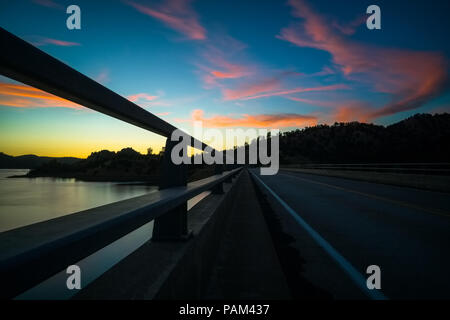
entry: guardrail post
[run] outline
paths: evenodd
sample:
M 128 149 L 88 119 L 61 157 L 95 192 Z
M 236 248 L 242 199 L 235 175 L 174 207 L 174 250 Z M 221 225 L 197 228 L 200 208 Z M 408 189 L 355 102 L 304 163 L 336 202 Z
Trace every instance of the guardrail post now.
M 223 194 L 224 192 L 223 187 L 223 183 L 219 183 L 212 189 L 212 193 L 215 194 Z M 216 175 L 218 174 L 222 174 L 224 170 L 224 165 L 222 164 L 216 164 L 218 163 L 214 164 L 214 170 Z M 215 153 L 215 149 L 213 152 Z
M 153 230 L 152 241 L 163 241 L 186 240 L 189 236 L 187 226 L 187 201 L 181 205 L 175 208 L 161 216 L 155 219 Z M 161 175 L 159 187 L 160 190 L 173 187 L 186 186 L 187 184 L 187 171 L 186 164 L 175 165 L 171 159 L 172 148 L 179 142 L 171 140 L 169 136 L 166 141 L 165 149 L 162 161 Z
M 230 174 L 224 182 L 228 183 L 232 183 L 232 180 L 234 176 L 234 174 Z M 232 169 L 231 165 L 227 164 L 223 165 L 225 166 L 225 170 L 227 171 L 231 171 Z

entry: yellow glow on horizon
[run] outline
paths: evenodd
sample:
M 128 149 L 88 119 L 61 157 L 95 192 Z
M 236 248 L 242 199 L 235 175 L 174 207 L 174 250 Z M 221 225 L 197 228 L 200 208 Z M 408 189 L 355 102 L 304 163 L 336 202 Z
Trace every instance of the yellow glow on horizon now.
M 93 145 L 89 146 L 81 145 L 77 146 L 71 145 L 58 145 L 54 144 L 47 146 L 25 145 L 9 146 L 2 144 L 0 147 L 0 151 L 8 155 L 15 156 L 27 155 L 31 154 L 43 157 L 66 157 L 87 158 L 91 153 L 103 150 L 107 150 L 116 152 L 121 150 L 121 149 L 130 147 L 142 154 L 147 154 L 147 148 L 151 146 L 154 154 L 158 154 L 162 149 L 162 145 L 136 145 L 132 144 L 116 145 Z

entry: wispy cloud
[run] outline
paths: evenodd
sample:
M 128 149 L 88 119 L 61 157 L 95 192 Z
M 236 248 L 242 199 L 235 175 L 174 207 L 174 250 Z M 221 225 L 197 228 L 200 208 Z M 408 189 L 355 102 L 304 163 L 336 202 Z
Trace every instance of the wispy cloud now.
M 323 86 L 304 88 L 306 87 L 299 87 L 291 89 L 276 91 L 269 92 L 257 95 L 253 95 L 240 98 L 242 100 L 258 99 L 261 98 L 275 96 L 280 96 L 289 95 L 297 93 L 313 92 L 328 91 L 332 91 L 345 89 L 349 89 L 349 86 L 344 84 L 335 84 L 333 85 Z
M 159 107 L 165 107 L 170 106 L 174 104 L 174 102 L 166 99 L 161 99 L 161 96 L 165 94 L 161 91 L 160 94 L 162 95 L 155 95 L 150 94 L 146 93 L 139 93 L 131 95 L 128 95 L 126 98 L 144 108 Z
M 38 46 L 52 45 L 69 47 L 74 46 L 81 46 L 81 44 L 76 42 L 72 42 L 55 39 L 49 38 L 39 38 L 39 40 L 32 42 L 33 45 Z
M 167 26 L 193 40 L 203 40 L 207 38 L 206 31 L 199 22 L 197 14 L 192 8 L 189 0 L 169 0 L 156 7 L 151 7 L 132 1 L 126 1 L 124 2 L 144 14 L 150 16 L 162 22 Z
M 332 27 L 336 28 L 339 31 L 343 34 L 348 35 L 352 35 L 356 32 L 357 28 L 364 24 L 365 24 L 367 17 L 362 15 L 347 23 L 342 23 L 335 20 L 332 23 Z
M 447 80 L 447 62 L 441 54 L 433 52 L 421 52 L 409 50 L 391 49 L 376 47 L 367 45 L 347 39 L 342 33 L 348 33 L 330 26 L 327 20 L 315 12 L 304 0 L 290 0 L 289 3 L 292 7 L 294 16 L 302 19 L 304 23 L 296 23 L 282 30 L 277 37 L 300 47 L 309 47 L 330 52 L 333 62 L 349 80 L 370 84 L 379 92 L 390 93 L 394 101 L 376 110 L 372 108 L 366 108 L 367 118 L 372 119 L 418 108 L 441 93 L 445 87 Z
M 140 93 L 136 94 L 127 96 L 127 99 L 133 102 L 143 101 L 146 102 L 152 101 L 158 98 L 158 96 L 145 93 Z
M 249 99 L 252 97 L 259 97 L 256 95 L 262 96 L 263 93 L 267 93 L 275 90 L 279 90 L 282 84 L 279 77 L 272 77 L 261 80 L 255 83 L 249 83 L 241 86 L 235 89 L 224 89 L 223 92 L 224 100 L 240 100 Z
M 200 109 L 195 109 L 191 115 L 191 119 L 175 119 L 176 122 L 192 122 L 201 121 L 203 126 L 204 127 L 215 128 L 238 127 L 265 128 L 274 128 L 297 127 L 313 126 L 313 125 L 317 124 L 317 119 L 315 116 L 303 115 L 290 113 L 268 114 L 260 114 L 254 115 L 244 114 L 239 117 L 232 117 L 224 115 L 217 115 L 209 117 L 204 117 L 204 111 Z
M 370 115 L 373 109 L 373 108 L 369 103 L 361 101 L 348 101 L 337 106 L 331 114 L 331 119 L 329 116 L 329 122 L 349 122 L 351 121 L 368 122 L 371 120 L 372 116 Z
M 13 107 L 30 108 L 34 108 L 41 107 L 45 108 L 50 107 L 60 107 L 78 109 L 83 109 L 82 106 L 40 90 L 23 84 L 17 84 L 0 82 L 0 105 Z
M 42 6 L 48 7 L 51 8 L 60 9 L 64 9 L 64 6 L 54 1 L 50 0 L 33 0 L 33 2 Z
M 108 69 L 104 69 L 93 79 L 96 81 L 102 84 L 105 84 L 109 82 L 110 80 L 110 76 L 109 71 Z
M 154 115 L 161 116 L 166 116 L 171 114 L 171 112 L 159 112 L 161 113 L 157 113 Z
M 217 57 L 209 61 L 213 61 L 214 65 L 212 68 L 206 67 L 202 68 L 207 72 L 204 76 L 204 80 L 205 84 L 212 86 L 217 85 L 217 81 L 227 79 L 237 79 L 245 77 L 251 75 L 252 73 L 251 69 L 245 65 L 237 64 L 229 62 L 222 58 Z
M 336 72 L 329 67 L 324 66 L 321 71 L 310 74 L 299 73 L 293 70 L 275 70 L 262 66 L 246 57 L 244 50 L 247 46 L 239 41 L 229 36 L 218 36 L 215 45 L 209 44 L 202 53 L 203 62 L 196 65 L 199 67 L 206 89 L 219 88 L 222 93 L 222 97 L 224 101 L 257 99 L 274 96 L 282 96 L 305 92 L 316 91 L 325 91 L 345 89 L 349 89 L 349 87 L 342 84 L 312 87 L 308 88 L 295 86 L 290 79 L 298 77 L 315 77 L 331 75 Z
M 204 46 L 201 55 L 202 57 L 201 62 L 197 63 L 202 75 L 204 81 L 207 88 L 210 88 L 216 86 L 222 86 L 222 80 L 239 79 L 253 75 L 256 71 L 256 67 L 251 62 L 242 60 L 242 57 L 238 57 L 246 47 L 246 45 L 239 41 L 227 35 L 217 35 L 214 40 L 210 40 L 208 44 Z

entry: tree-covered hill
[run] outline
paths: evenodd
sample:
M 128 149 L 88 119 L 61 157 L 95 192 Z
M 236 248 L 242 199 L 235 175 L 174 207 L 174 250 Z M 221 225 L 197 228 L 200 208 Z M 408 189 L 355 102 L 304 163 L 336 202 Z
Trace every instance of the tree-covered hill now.
M 43 157 L 30 154 L 30 155 L 13 156 L 0 152 L 0 169 L 31 169 L 36 168 L 40 166 L 53 160 L 56 160 L 61 163 L 72 164 L 81 159 L 72 157 L 61 157 L 57 158 L 53 157 Z
M 330 126 L 326 125 L 321 125 L 293 131 L 282 133 L 280 137 L 280 162 L 286 164 L 310 162 L 329 163 L 410 162 L 450 162 L 450 114 L 445 113 L 436 115 L 424 114 L 419 114 L 386 127 L 378 125 L 354 122 L 348 123 L 336 123 Z
M 378 125 L 354 122 L 348 123 L 336 123 L 332 125 L 320 125 L 299 130 L 285 132 L 280 135 L 280 165 L 287 164 L 316 163 L 359 163 L 392 162 L 409 163 L 428 162 L 450 162 L 450 113 L 436 115 L 419 114 L 386 127 Z M 34 164 L 23 168 L 35 168 L 28 173 L 27 177 L 59 177 L 74 178 L 90 181 L 146 181 L 150 183 L 158 183 L 160 171 L 162 154 L 152 154 L 150 147 L 148 153 L 144 155 L 130 148 L 125 148 L 117 152 L 105 150 L 94 152 L 86 159 L 67 158 L 53 159 L 48 158 L 39 164 Z M 202 165 L 188 165 L 188 175 L 190 180 L 202 178 L 214 172 L 212 166 Z M 0 153 L 0 160 L 8 156 Z M 248 154 L 248 145 L 234 149 L 246 148 Z

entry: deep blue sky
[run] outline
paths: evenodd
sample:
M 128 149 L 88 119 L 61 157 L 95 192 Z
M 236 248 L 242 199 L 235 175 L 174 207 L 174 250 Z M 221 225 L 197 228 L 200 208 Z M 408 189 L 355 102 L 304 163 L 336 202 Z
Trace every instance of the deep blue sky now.
M 447 77 L 450 46 L 448 39 L 450 5 L 448 1 L 375 1 L 355 0 L 333 1 L 317 0 L 267 1 L 181 1 L 84 1 L 30 0 L 26 1 L 0 1 L 0 25 L 4 28 L 168 121 L 189 131 L 193 120 L 201 120 L 206 127 L 265 127 L 286 130 L 322 123 L 357 120 L 387 125 L 419 112 L 442 112 L 450 109 Z M 1 78 L 0 105 L 0 151 L 12 154 L 34 153 L 49 155 L 86 155 L 102 147 L 116 150 L 129 145 L 143 152 L 146 146 L 161 147 L 164 139 L 105 116 L 67 103 L 42 96 L 6 78 Z M 382 29 L 369 31 L 365 24 L 367 5 L 376 4 L 381 8 Z M 81 9 L 81 30 L 67 30 L 65 7 L 76 3 Z

